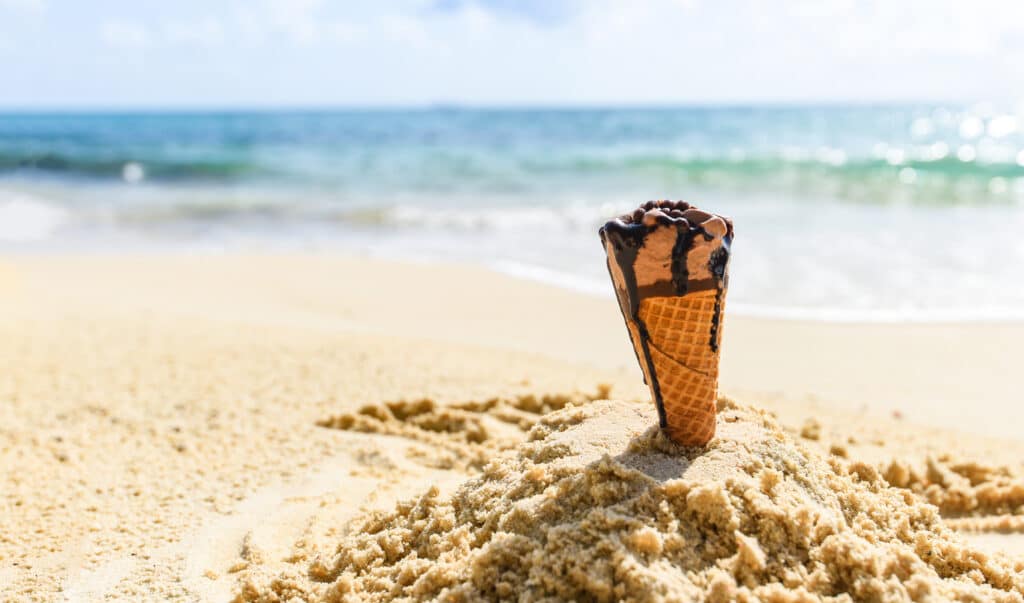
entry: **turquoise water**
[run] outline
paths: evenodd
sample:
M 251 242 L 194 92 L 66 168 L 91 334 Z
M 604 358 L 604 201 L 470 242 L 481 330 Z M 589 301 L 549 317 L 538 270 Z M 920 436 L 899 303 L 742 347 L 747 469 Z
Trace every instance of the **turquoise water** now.
M 0 249 L 11 251 L 333 249 L 384 256 L 481 262 L 502 270 L 602 294 L 609 293 L 596 231 L 603 219 L 647 198 L 681 198 L 735 217 L 737 232 L 729 310 L 743 313 L 883 320 L 1024 317 L 1024 245 L 1017 234 L 1024 225 L 1024 116 L 984 106 L 841 107 L 833 106 L 577 110 L 474 110 L 451 108 L 409 111 L 41 115 L 0 115 Z

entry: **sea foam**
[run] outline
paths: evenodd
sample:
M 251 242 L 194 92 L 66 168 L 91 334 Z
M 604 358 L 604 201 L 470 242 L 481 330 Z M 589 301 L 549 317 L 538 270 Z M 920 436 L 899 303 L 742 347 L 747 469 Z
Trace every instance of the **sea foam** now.
M 52 236 L 65 221 L 68 212 L 43 200 L 24 194 L 4 191 L 0 190 L 0 241 L 17 242 L 26 242 L 46 240 Z

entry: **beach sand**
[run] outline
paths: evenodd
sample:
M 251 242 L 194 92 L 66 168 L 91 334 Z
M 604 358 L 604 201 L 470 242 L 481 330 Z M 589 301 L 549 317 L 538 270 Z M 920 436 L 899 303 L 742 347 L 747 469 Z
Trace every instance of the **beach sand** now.
M 1024 412 L 1014 375 L 1024 348 L 1024 324 L 842 325 L 726 316 L 718 436 L 706 450 L 680 450 L 650 428 L 655 417 L 615 303 L 470 267 L 390 262 L 332 255 L 179 255 L 171 256 L 8 257 L 0 260 L 0 511 L 0 599 L 21 600 L 387 600 L 402 597 L 643 599 L 820 598 L 848 592 L 856 599 L 951 598 L 1019 601 L 1024 590 L 1024 443 L 1019 434 Z

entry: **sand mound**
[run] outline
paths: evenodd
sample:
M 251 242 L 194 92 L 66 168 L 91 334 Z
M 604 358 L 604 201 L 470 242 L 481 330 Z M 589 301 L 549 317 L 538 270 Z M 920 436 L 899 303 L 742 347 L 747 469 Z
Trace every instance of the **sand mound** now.
M 654 428 L 654 409 L 648 404 L 601 401 L 578 407 L 571 406 L 540 419 L 517 450 L 487 464 L 479 476 L 466 482 L 449 498 L 433 490 L 391 512 L 370 515 L 351 527 L 332 558 L 315 559 L 302 573 L 246 581 L 239 590 L 239 601 L 281 601 L 295 597 L 325 601 L 452 600 L 753 600 L 948 600 L 1023 601 L 1024 569 L 971 548 L 944 524 L 937 510 L 907 489 L 893 488 L 873 466 L 812 453 L 762 412 L 721 401 L 718 436 L 703 450 L 678 448 Z

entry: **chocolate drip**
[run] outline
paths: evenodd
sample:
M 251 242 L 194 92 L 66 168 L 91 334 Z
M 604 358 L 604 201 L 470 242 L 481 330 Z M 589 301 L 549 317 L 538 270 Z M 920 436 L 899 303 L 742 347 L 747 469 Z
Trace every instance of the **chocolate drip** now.
M 697 229 L 691 229 L 677 224 L 677 239 L 672 251 L 672 263 L 671 267 L 672 275 L 672 282 L 674 286 L 676 295 L 685 295 L 689 287 L 689 277 L 687 265 L 687 254 L 692 245 Z
M 611 221 L 599 230 L 602 242 L 607 246 L 610 241 L 615 262 L 622 272 L 624 281 L 626 299 L 622 299 L 622 293 L 616 287 L 616 294 L 628 331 L 631 320 L 637 326 L 643 358 L 634 350 L 642 367 L 647 367 L 647 371 L 642 371 L 645 380 L 652 388 L 659 417 L 659 423 L 662 428 L 667 427 L 667 418 L 649 347 L 649 333 L 644 322 L 639 316 L 640 298 L 634 266 L 639 251 L 649 229 L 641 224 L 625 224 L 619 221 Z M 608 260 L 609 273 L 614 285 L 615 279 L 610 268 L 611 256 Z M 651 383 L 647 382 L 647 372 L 651 372 Z
M 619 299 L 624 318 L 637 318 L 640 302 L 634 265 L 640 249 L 644 243 L 644 239 L 649 229 L 641 224 L 626 224 L 620 221 L 611 221 L 599 230 L 602 243 L 610 243 L 615 256 L 616 263 L 622 270 L 626 288 L 626 300 Z
M 709 344 L 712 350 L 713 351 L 717 352 L 719 344 L 718 339 L 718 335 L 721 318 L 722 304 L 722 300 L 724 289 L 719 288 L 716 293 L 714 308 L 714 314 L 712 318 L 709 337 Z
M 727 267 L 730 256 L 731 232 L 724 237 L 720 248 L 714 251 L 709 258 L 709 268 L 718 285 L 710 333 L 709 344 L 712 350 L 717 352 L 719 344 L 718 336 L 720 328 L 723 295 L 728 285 Z
M 710 255 L 709 262 L 709 269 L 713 276 L 721 282 L 718 289 L 727 288 L 727 268 L 730 257 L 730 248 L 732 236 L 730 232 L 723 239 L 721 246 Z

